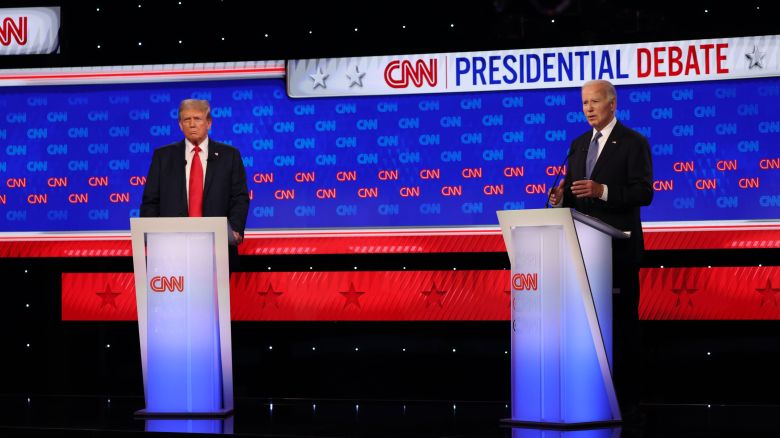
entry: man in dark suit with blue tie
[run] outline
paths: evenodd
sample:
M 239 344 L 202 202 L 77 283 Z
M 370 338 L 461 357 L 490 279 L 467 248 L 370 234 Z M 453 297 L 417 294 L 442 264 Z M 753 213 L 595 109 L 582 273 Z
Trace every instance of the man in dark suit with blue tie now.
M 653 197 L 653 173 L 649 143 L 641 134 L 623 125 L 615 117 L 617 98 L 614 86 L 606 80 L 588 81 L 582 88 L 582 109 L 592 129 L 573 141 L 570 150 L 569 166 L 564 181 L 550 191 L 550 202 L 556 206 L 570 207 L 601 220 L 621 230 L 632 232 L 629 239 L 613 240 L 613 308 L 614 362 L 613 373 L 620 403 L 629 417 L 639 406 L 639 352 L 640 342 L 638 316 L 639 294 L 639 267 L 644 246 L 639 207 L 650 205 Z
M 232 239 L 238 244 L 242 243 L 249 206 L 249 199 L 244 165 L 238 150 L 228 145 L 209 139 L 208 134 L 212 121 L 209 102 L 205 100 L 186 99 L 179 105 L 179 126 L 186 139 L 159 148 L 154 151 L 144 190 L 140 212 L 140 217 L 226 217 L 232 230 Z M 232 268 L 237 265 L 237 248 L 232 244 L 229 249 Z

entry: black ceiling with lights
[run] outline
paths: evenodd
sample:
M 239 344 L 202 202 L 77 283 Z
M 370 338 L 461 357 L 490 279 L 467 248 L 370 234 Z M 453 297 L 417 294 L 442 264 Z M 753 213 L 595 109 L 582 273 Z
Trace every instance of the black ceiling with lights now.
M 645 42 L 778 34 L 780 5 L 775 1 L 749 0 L 726 5 L 715 1 L 524 0 L 396 1 L 388 2 L 354 1 L 285 1 L 281 2 L 222 0 L 196 0 L 4 1 L 2 7 L 61 6 L 60 54 L 0 57 L 0 68 L 10 68 L 212 62 L 474 51 Z

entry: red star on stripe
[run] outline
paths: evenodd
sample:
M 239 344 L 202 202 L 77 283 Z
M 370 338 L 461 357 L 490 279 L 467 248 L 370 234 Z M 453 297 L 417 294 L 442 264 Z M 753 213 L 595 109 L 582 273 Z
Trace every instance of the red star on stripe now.
M 776 302 L 777 295 L 780 291 L 780 287 L 774 288 L 772 287 L 771 278 L 767 278 L 766 282 L 766 286 L 763 288 L 756 288 L 755 290 L 762 296 L 760 306 L 764 305 L 765 301 L 769 301 L 771 299 L 772 303 L 777 307 L 777 300 Z
M 283 292 L 274 290 L 272 285 L 270 282 L 266 291 L 261 291 L 257 292 L 262 298 L 263 296 L 262 308 L 265 308 L 267 304 L 272 303 L 277 310 L 279 308 L 279 304 L 277 298 L 285 292 Z
M 102 299 L 100 308 L 102 308 L 106 305 L 111 305 L 115 310 L 117 307 L 115 301 L 116 296 L 120 295 L 122 292 L 116 292 L 112 291 L 109 283 L 107 283 L 104 291 L 96 292 L 96 296 L 97 295 Z
M 691 277 L 682 278 L 681 284 L 676 287 L 672 287 L 672 291 L 677 297 L 675 307 L 679 307 L 681 303 L 681 296 L 686 293 L 688 297 L 688 306 L 693 307 L 693 303 L 691 295 L 697 292 L 699 289 L 692 284 L 696 281 Z
M 343 291 L 339 292 L 346 300 L 343 308 L 345 308 L 351 304 L 355 305 L 359 308 L 361 308 L 361 305 L 359 301 L 360 296 L 366 293 L 361 291 L 356 291 L 353 282 L 350 282 L 349 291 Z
M 439 290 L 434 281 L 431 288 L 431 289 L 427 291 L 420 291 L 425 297 L 426 309 L 433 303 L 437 304 L 441 308 L 444 306 L 442 301 L 447 292 L 446 290 Z

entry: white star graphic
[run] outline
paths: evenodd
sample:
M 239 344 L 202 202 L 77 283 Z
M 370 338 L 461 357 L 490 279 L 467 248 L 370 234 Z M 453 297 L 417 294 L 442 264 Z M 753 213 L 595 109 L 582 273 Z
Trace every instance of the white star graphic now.
M 763 63 L 762 63 L 764 56 L 765 58 L 765 53 L 760 52 L 755 45 L 752 53 L 746 53 L 745 55 L 749 62 L 749 69 L 753 69 L 754 67 L 763 68 Z
M 363 76 L 367 73 L 363 72 L 358 72 L 358 64 L 354 64 L 352 69 L 346 73 L 347 78 L 349 82 L 350 89 L 354 85 L 358 85 L 359 87 L 363 87 L 362 80 Z
M 313 89 L 321 86 L 323 89 L 327 88 L 325 82 L 326 78 L 328 78 L 329 74 L 322 72 L 322 68 L 318 68 L 316 73 L 309 76 L 314 80 Z

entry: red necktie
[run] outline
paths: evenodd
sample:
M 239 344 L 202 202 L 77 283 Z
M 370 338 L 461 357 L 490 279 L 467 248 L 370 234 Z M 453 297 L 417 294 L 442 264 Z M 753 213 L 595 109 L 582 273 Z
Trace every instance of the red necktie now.
M 190 172 L 189 181 L 189 217 L 203 217 L 203 169 L 199 154 L 201 150 L 197 145 L 195 145 Z

